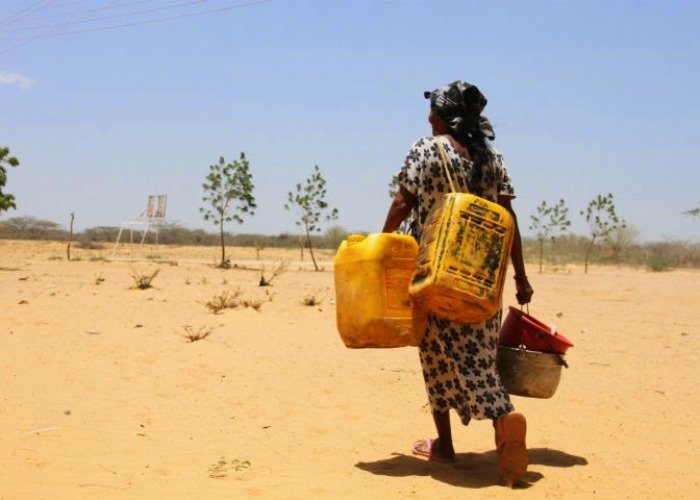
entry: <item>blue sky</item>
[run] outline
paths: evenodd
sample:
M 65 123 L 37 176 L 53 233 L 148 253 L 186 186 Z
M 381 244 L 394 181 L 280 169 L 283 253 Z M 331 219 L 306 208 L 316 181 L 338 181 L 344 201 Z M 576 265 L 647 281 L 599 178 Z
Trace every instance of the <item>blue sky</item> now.
M 283 209 L 288 191 L 318 164 L 328 183 L 328 199 L 341 212 L 337 224 L 354 231 L 380 231 L 390 202 L 386 187 L 413 141 L 429 133 L 423 92 L 458 78 L 477 84 L 490 101 L 485 111 L 496 127 L 496 147 L 505 155 L 518 195 L 514 203 L 524 233 L 538 203 L 563 198 L 569 206 L 575 234 L 587 233 L 579 213 L 596 194 L 614 193 L 619 215 L 639 231 L 642 242 L 669 239 L 699 240 L 700 222 L 681 213 L 700 204 L 700 110 L 698 92 L 700 85 L 699 2 L 592 1 L 580 2 L 273 0 L 245 5 L 243 0 L 0 0 L 0 145 L 8 145 L 22 165 L 10 171 L 6 190 L 16 196 L 18 208 L 0 216 L 32 215 L 65 224 L 74 210 L 77 228 L 119 224 L 143 211 L 148 194 L 168 194 L 168 219 L 193 227 L 209 228 L 200 215 L 203 178 L 219 156 L 234 160 L 244 150 L 250 160 L 259 210 L 243 226 L 229 226 L 229 231 L 275 234 L 295 231 L 294 215 Z M 118 29 L 104 28 L 126 23 L 143 23 Z M 183 15 L 166 23 L 149 21 Z M 189 14 L 220 9 L 198 17 Z

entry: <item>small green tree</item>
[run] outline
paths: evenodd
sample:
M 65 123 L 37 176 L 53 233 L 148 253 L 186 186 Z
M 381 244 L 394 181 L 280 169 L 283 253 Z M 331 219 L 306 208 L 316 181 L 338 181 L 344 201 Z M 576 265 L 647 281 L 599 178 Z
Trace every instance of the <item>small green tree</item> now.
M 390 181 L 388 186 L 389 190 L 389 197 L 393 199 L 396 195 L 398 193 L 399 187 L 399 175 L 397 174 L 393 175 L 391 181 Z
M 535 231 L 539 249 L 539 273 L 542 274 L 543 266 L 544 244 L 546 240 L 551 238 L 552 243 L 554 242 L 556 233 L 562 232 L 571 225 L 568 215 L 568 207 L 565 206 L 565 201 L 561 198 L 557 204 L 549 206 L 545 200 L 537 207 L 537 214 L 529 216 L 532 222 L 528 229 Z
M 626 227 L 625 221 L 618 218 L 613 196 L 610 192 L 607 196 L 597 195 L 594 199 L 590 201 L 585 211 L 580 212 L 585 219 L 589 226 L 590 232 L 590 238 L 586 248 L 584 269 L 584 273 L 587 273 L 590 256 L 595 246 L 597 238 L 604 239 L 613 231 L 621 227 Z
M 683 214 L 687 215 L 691 217 L 696 218 L 700 217 L 700 206 L 694 208 L 683 212 Z
M 16 157 L 10 155 L 10 149 L 7 147 L 0 147 L 0 212 L 9 210 L 10 209 L 16 209 L 15 198 L 11 193 L 3 193 L 2 189 L 5 187 L 7 180 L 7 171 L 6 166 L 10 166 L 15 167 L 19 166 L 19 162 Z
M 218 164 L 209 165 L 210 171 L 206 178 L 206 182 L 202 184 L 205 195 L 202 199 L 208 206 L 200 208 L 205 220 L 210 221 L 219 226 L 221 250 L 221 258 L 220 267 L 229 267 L 225 252 L 224 226 L 226 222 L 243 223 L 243 215 L 254 215 L 254 210 L 257 206 L 253 194 L 254 187 L 248 161 L 245 154 L 241 151 L 240 158 L 232 163 L 226 163 L 224 157 L 220 157 Z
M 313 251 L 312 244 L 310 236 L 312 232 L 320 232 L 321 228 L 318 223 L 322 220 L 329 221 L 338 219 L 338 212 L 337 208 L 330 208 L 325 199 L 327 194 L 326 185 L 326 181 L 320 172 L 320 168 L 316 164 L 313 174 L 305 180 L 305 184 L 297 183 L 294 192 L 290 191 L 288 194 L 288 201 L 284 206 L 286 210 L 291 210 L 295 206 L 299 214 L 299 218 L 295 223 L 298 227 L 303 227 L 305 231 L 307 243 L 314 266 L 315 270 L 319 270 Z

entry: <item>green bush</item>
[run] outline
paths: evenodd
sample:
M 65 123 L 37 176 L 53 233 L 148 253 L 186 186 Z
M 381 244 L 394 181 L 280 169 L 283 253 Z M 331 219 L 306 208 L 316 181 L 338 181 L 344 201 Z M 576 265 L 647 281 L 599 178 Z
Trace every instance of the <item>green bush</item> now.
M 672 262 L 670 257 L 663 255 L 650 255 L 647 259 L 646 265 L 649 270 L 653 272 L 659 272 L 668 271 L 672 270 Z

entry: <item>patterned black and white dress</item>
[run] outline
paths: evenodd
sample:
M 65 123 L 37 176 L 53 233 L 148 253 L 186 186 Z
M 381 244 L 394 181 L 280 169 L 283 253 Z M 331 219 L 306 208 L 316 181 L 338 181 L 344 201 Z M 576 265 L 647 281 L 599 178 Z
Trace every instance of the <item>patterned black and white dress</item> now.
M 482 324 L 465 324 L 455 323 L 429 315 L 426 333 L 419 349 L 422 369 L 432 412 L 444 412 L 454 408 L 465 426 L 472 419 L 494 419 L 513 410 L 508 394 L 502 386 L 496 368 L 496 358 L 501 311 Z M 410 149 L 399 177 L 401 185 L 417 197 L 417 203 L 412 213 L 411 232 L 418 241 L 429 211 L 439 197 L 451 190 L 445 173 L 436 142 L 440 140 L 444 148 L 450 167 L 450 172 L 457 191 L 471 193 L 495 202 L 499 194 L 514 197 L 514 191 L 502 156 L 494 149 L 489 146 L 491 161 L 482 167 L 481 181 L 476 185 L 471 185 L 473 163 L 459 156 L 446 137 L 428 137 L 420 138 Z

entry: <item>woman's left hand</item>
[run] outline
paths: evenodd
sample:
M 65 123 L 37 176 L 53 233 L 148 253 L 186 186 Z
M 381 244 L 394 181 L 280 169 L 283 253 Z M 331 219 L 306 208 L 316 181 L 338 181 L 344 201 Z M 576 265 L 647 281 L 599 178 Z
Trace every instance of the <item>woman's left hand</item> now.
M 516 298 L 519 304 L 521 305 L 530 303 L 532 295 L 535 293 L 531 286 L 526 276 L 515 276 L 516 291 Z

